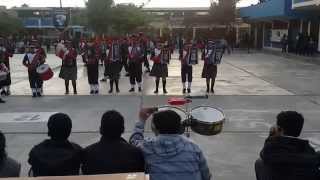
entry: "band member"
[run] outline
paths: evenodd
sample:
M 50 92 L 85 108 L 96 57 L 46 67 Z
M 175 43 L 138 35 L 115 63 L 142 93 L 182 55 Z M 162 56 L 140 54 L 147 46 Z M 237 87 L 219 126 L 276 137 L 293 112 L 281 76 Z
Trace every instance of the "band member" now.
M 127 74 L 125 75 L 128 76 L 129 76 L 128 67 L 128 48 L 129 46 L 127 38 L 124 38 L 122 41 L 120 47 L 121 45 L 120 49 L 121 47 L 121 61 L 122 65 L 121 69 L 122 71 L 122 66 L 124 68 Z
M 30 87 L 32 92 L 32 96 L 35 97 L 41 97 L 42 95 L 42 88 L 43 82 L 40 77 L 36 70 L 37 68 L 38 67 L 45 62 L 45 59 L 40 51 L 37 52 L 34 45 L 31 45 L 29 48 L 28 52 L 25 55 L 23 61 L 23 65 L 28 68 L 28 72 Z
M 148 43 L 147 43 L 148 41 L 146 37 L 145 38 L 142 32 L 140 32 L 139 35 L 140 46 L 142 50 L 143 56 L 144 67 L 146 68 L 146 72 L 149 73 L 150 73 L 150 65 L 148 59 L 148 50 L 147 52 L 148 47 Z
M 214 93 L 214 87 L 217 74 L 217 65 L 221 63 L 221 59 L 224 51 L 222 47 L 220 48 L 214 41 L 210 40 L 209 40 L 206 47 L 205 54 L 204 65 L 202 73 L 202 78 L 206 78 L 207 92 L 208 94 L 211 89 L 211 93 Z M 210 79 L 211 81 L 211 87 L 210 84 Z
M 7 75 L 9 72 L 9 70 L 4 63 L 0 62 L 0 73 L 1 73 L 0 77 L 1 75 L 0 80 L 0 90 L 5 84 L 6 86 L 6 80 L 8 76 Z M 5 102 L 1 97 L 0 95 L 0 103 L 5 103 Z M 5 77 L 2 77 L 3 76 Z
M 62 64 L 60 72 L 59 77 L 65 80 L 65 93 L 66 95 L 69 94 L 69 82 L 71 79 L 72 83 L 74 94 L 77 94 L 76 82 L 77 78 L 77 53 L 75 49 L 72 46 L 71 42 L 67 41 L 66 42 L 66 49 L 64 50 L 64 54 L 62 58 Z
M 104 82 L 106 82 L 107 81 L 109 72 L 108 73 L 109 69 L 108 64 L 105 62 L 107 61 L 108 51 L 107 53 L 109 46 L 110 46 L 108 41 L 110 40 L 104 40 L 104 42 L 103 42 L 101 50 L 102 58 L 104 62 L 104 78 L 99 81 Z
M 89 82 L 90 88 L 90 94 L 99 94 L 99 85 L 98 81 L 99 75 L 99 58 L 96 50 L 97 50 L 94 44 L 92 43 L 88 43 L 88 44 L 85 55 L 85 61 L 87 68 L 88 84 Z
M 152 58 L 152 59 L 154 62 L 150 75 L 150 76 L 154 76 L 156 78 L 155 83 L 156 81 L 156 89 L 154 92 L 156 95 L 158 92 L 159 85 L 160 81 L 160 78 L 162 78 L 163 92 L 165 94 L 167 94 L 166 85 L 166 79 L 168 76 L 168 66 L 170 59 L 170 53 L 171 53 L 168 45 L 165 45 L 167 46 L 161 48 L 159 43 L 157 43 L 156 47 L 154 50 L 154 55 Z
M 183 58 L 181 60 L 181 73 L 183 89 L 183 94 L 185 94 L 187 89 L 188 94 L 189 93 L 191 93 L 191 87 L 193 76 L 193 69 L 192 65 L 198 64 L 198 50 L 196 44 L 192 43 L 188 43 L 190 44 L 186 44 L 185 47 L 183 54 Z M 188 85 L 186 90 L 186 82 L 188 79 Z
M 135 85 L 137 81 L 139 93 L 140 92 L 142 91 L 142 70 L 143 52 L 141 46 L 135 37 L 133 37 L 133 41 L 131 45 L 128 47 L 129 57 L 129 72 L 131 88 L 129 91 L 130 92 L 134 92 L 135 90 Z
M 109 68 L 108 73 L 109 73 L 108 75 L 110 79 L 110 88 L 109 93 L 113 93 L 113 86 L 115 83 L 116 88 L 116 92 L 119 93 L 120 91 L 119 87 L 119 83 L 121 68 L 122 64 L 121 63 L 121 54 L 120 44 L 118 40 L 116 38 L 109 47 L 108 52 L 108 56 L 106 61 L 106 65 L 107 63 Z
M 13 53 L 9 46 L 5 46 L 3 42 L 0 42 L 0 63 L 4 63 L 4 64 L 10 71 L 10 63 L 9 61 L 11 56 L 12 58 L 13 54 Z M 2 91 L 0 92 L 2 96 L 3 95 L 9 96 L 11 94 L 10 90 L 11 80 L 11 76 L 10 72 L 9 72 L 6 79 L 3 83 Z

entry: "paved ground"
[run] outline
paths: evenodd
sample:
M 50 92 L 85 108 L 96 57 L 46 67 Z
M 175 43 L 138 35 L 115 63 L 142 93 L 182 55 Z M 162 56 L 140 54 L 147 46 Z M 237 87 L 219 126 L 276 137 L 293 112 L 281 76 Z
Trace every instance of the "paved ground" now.
M 215 96 L 210 96 L 209 100 L 195 100 L 192 106 L 207 105 L 214 106 L 223 109 L 227 119 L 223 133 L 216 136 L 208 137 L 192 134 L 191 138 L 201 146 L 207 156 L 210 167 L 214 174 L 216 180 L 243 179 L 255 179 L 253 165 L 263 144 L 270 126 L 275 123 L 276 114 L 282 110 L 296 110 L 302 112 L 306 119 L 303 136 L 309 139 L 316 148 L 320 151 L 320 95 L 319 91 L 320 85 L 320 66 L 303 62 L 295 61 L 282 57 L 257 53 L 251 54 L 236 53 L 230 56 L 225 56 L 220 67 Z M 45 84 L 45 92 L 47 96 L 40 99 L 33 99 L 29 96 L 30 92 L 26 78 L 26 73 L 20 64 L 21 56 L 16 56 L 12 61 L 14 84 L 12 88 L 14 96 L 5 99 L 9 102 L 0 106 L 0 129 L 5 132 L 8 140 L 8 154 L 23 162 L 23 170 L 22 175 L 26 175 L 28 167 L 26 162 L 28 153 L 33 145 L 38 143 L 46 137 L 46 120 L 49 115 L 55 112 L 66 112 L 72 117 L 74 125 L 72 139 L 80 144 L 85 146 L 98 140 L 99 136 L 97 132 L 101 115 L 105 110 L 116 109 L 123 113 L 126 118 L 126 132 L 125 137 L 129 136 L 136 120 L 138 111 L 141 106 L 157 106 L 165 104 L 168 97 L 182 95 L 179 71 L 179 62 L 175 60 L 171 61 L 168 83 L 169 96 L 153 95 L 154 80 L 146 75 L 145 76 L 143 93 L 128 93 L 128 78 L 122 77 L 120 87 L 122 92 L 118 95 L 106 96 L 108 88 L 107 84 L 102 84 L 102 96 L 89 96 L 85 69 L 79 62 L 79 96 L 64 96 L 63 81 L 56 77 Z M 204 80 L 199 78 L 201 73 L 201 64 L 195 68 L 195 75 L 193 89 L 194 94 L 203 94 L 205 87 Z M 52 67 L 58 67 L 60 61 L 52 56 L 48 60 Z M 55 68 L 56 76 L 60 68 Z

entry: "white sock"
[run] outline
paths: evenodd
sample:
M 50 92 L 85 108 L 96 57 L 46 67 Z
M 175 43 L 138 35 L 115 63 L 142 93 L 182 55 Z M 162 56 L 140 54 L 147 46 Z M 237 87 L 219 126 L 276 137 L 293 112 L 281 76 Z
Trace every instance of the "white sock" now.
M 131 88 L 135 88 L 135 85 L 133 84 L 131 84 Z
M 96 84 L 95 86 L 95 90 L 98 91 L 99 91 L 99 84 Z
M 186 83 L 184 82 L 181 84 L 183 85 L 183 89 L 186 89 Z
M 32 88 L 31 91 L 32 89 L 32 93 L 36 93 L 37 92 L 36 88 Z
M 39 93 L 41 93 L 41 88 L 37 88 L 36 91 Z
M 188 89 L 191 89 L 191 86 L 192 82 L 188 82 Z
M 141 88 L 142 86 L 142 84 L 140 83 L 138 83 L 138 87 Z
M 93 91 L 93 86 L 94 85 L 90 84 L 90 91 Z

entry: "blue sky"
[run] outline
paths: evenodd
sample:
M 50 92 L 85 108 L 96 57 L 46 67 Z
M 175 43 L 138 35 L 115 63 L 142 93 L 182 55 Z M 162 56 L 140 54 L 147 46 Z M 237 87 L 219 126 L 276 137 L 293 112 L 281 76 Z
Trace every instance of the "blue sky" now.
M 211 0 L 153 0 L 149 3 L 148 7 L 205 7 L 209 5 L 210 1 Z M 4 5 L 8 7 L 16 6 L 20 6 L 25 3 L 31 6 L 46 7 L 52 7 L 59 6 L 59 0 L 0 0 L 0 5 Z M 83 7 L 84 5 L 84 0 L 62 0 L 64 6 L 72 6 Z M 133 2 L 137 4 L 141 4 L 143 2 L 147 2 L 147 0 L 115 0 L 116 3 L 124 3 Z M 249 5 L 257 3 L 258 0 L 241 0 L 241 2 L 237 5 L 240 6 L 249 6 Z

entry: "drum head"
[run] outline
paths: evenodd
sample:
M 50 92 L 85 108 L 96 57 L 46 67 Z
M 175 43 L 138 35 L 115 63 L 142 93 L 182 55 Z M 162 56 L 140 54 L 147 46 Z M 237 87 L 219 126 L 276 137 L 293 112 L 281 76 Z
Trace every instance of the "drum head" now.
M 41 65 L 37 68 L 37 73 L 41 74 L 47 71 L 48 71 L 49 67 L 49 65 L 45 64 Z
M 182 109 L 177 107 L 169 106 L 160 106 L 162 107 L 158 107 L 158 111 L 160 111 L 171 110 L 177 113 L 181 118 L 181 122 L 187 119 L 187 115 L 185 111 Z
M 201 122 L 210 124 L 211 123 L 215 123 L 220 122 L 225 120 L 225 116 L 223 112 L 220 110 L 213 107 L 207 106 L 200 106 L 193 109 L 192 109 L 191 113 L 192 117 L 198 121 L 202 121 Z

